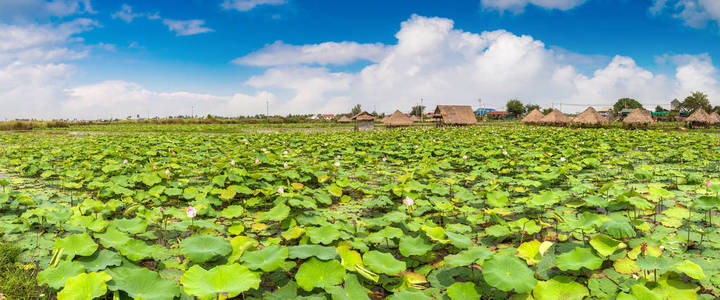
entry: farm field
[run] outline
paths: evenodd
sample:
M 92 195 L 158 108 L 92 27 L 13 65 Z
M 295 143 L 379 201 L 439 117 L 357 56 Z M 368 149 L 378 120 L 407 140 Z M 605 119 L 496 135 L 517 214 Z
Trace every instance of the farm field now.
M 11 299 L 93 299 L 491 299 L 714 299 L 720 296 L 720 137 L 703 132 L 503 126 L 452 128 L 412 128 L 366 132 L 342 130 L 291 130 L 284 132 L 230 131 L 220 125 L 194 125 L 207 133 L 192 132 L 191 127 L 156 125 L 138 134 L 130 124 L 94 134 L 0 133 L 0 251 L 15 252 L 16 258 L 0 253 L 0 261 L 32 275 L 32 289 L 11 295 L 0 282 L 0 293 Z

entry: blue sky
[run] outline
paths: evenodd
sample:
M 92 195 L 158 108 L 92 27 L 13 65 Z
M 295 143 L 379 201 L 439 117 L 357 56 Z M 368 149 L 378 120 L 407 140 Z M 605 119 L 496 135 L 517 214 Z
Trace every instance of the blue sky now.
M 547 106 L 565 102 L 563 109 L 572 111 L 584 104 L 608 105 L 621 96 L 637 97 L 650 108 L 699 89 L 709 94 L 716 105 L 720 103 L 716 53 L 720 53 L 720 1 L 705 0 L 484 0 L 443 2 L 419 0 L 406 1 L 194 0 L 189 1 L 1 0 L 0 9 L 0 97 L 15 108 L 0 117 L 66 117 L 89 118 L 125 114 L 166 115 L 185 112 L 190 105 L 202 112 L 229 115 L 261 113 L 265 100 L 273 103 L 274 113 L 301 113 L 340 112 L 357 103 L 382 111 L 407 110 L 422 97 L 430 104 L 453 103 L 477 105 L 478 97 L 487 105 L 501 108 L 507 99 L 514 98 Z M 38 41 L 25 45 L 22 40 Z

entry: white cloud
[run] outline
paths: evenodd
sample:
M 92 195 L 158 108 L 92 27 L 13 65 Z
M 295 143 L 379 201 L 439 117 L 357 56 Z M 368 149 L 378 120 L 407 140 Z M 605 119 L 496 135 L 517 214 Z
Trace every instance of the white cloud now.
M 297 46 L 285 44 L 281 40 L 266 46 L 260 50 L 239 58 L 232 61 L 237 64 L 260 66 L 273 66 L 303 64 L 317 64 L 321 65 L 338 64 L 345 64 L 360 60 L 364 60 L 376 62 L 386 55 L 386 47 L 380 43 L 372 44 L 361 44 L 354 42 L 328 42 L 317 44 Z
M 60 17 L 64 17 L 80 13 L 96 13 L 93 8 L 90 0 L 54 0 L 50 1 L 40 0 L 2 0 L 0 3 L 0 19 L 15 21 L 26 21 L 38 18 Z
M 287 3 L 287 0 L 226 0 L 222 3 L 222 7 L 227 10 L 233 9 L 239 11 L 249 11 L 253 9 L 258 6 L 265 5 L 282 5 Z
M 569 10 L 583 4 L 587 0 L 481 0 L 481 7 L 484 9 L 489 9 L 503 11 L 511 11 L 517 13 L 522 12 L 526 6 L 533 5 L 547 9 Z
M 720 25 L 720 1 L 714 0 L 654 0 L 654 5 L 650 8 L 650 12 L 655 15 L 659 15 L 666 12 L 675 18 L 682 19 L 687 26 L 698 28 L 704 28 L 710 21 L 714 22 L 718 25 Z
M 120 19 L 128 23 L 132 22 L 135 18 L 141 17 L 145 16 L 145 14 L 139 13 L 134 13 L 131 6 L 127 5 L 128 4 L 123 4 L 120 10 L 112 14 L 111 17 L 114 19 Z
M 207 27 L 203 27 L 206 21 L 197 19 L 191 20 L 181 20 L 163 19 L 163 24 L 165 24 L 171 31 L 176 32 L 176 36 L 186 36 L 193 35 L 215 31 L 212 29 Z

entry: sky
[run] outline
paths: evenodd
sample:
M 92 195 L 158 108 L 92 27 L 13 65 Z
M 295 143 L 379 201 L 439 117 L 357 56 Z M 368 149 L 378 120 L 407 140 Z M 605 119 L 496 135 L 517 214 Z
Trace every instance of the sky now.
M 291 0 L 196 0 L 116 1 L 86 0 L 0 0 L 0 119 L 96 119 L 210 114 L 228 117 L 261 114 L 347 113 L 357 103 L 365 110 L 390 113 L 397 109 L 405 111 L 420 103 L 432 109 L 436 104 L 460 104 L 503 109 L 509 98 L 575 113 L 589 106 L 611 106 L 618 98 L 633 97 L 650 109 L 698 91 L 708 94 L 712 105 L 720 105 L 720 7 L 718 0 L 470 0 L 466 1 L 402 0 L 327 1 Z

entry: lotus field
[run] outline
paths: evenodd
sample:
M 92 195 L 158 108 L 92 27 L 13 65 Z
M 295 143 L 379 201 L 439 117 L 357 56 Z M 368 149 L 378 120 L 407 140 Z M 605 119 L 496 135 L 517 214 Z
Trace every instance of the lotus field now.
M 0 239 L 23 250 L 15 264 L 32 271 L 37 282 L 32 299 L 316 299 L 712 299 L 720 297 L 720 137 L 708 133 L 489 126 L 460 128 L 417 128 L 363 132 L 342 131 L 226 134 L 180 133 L 0 134 Z

